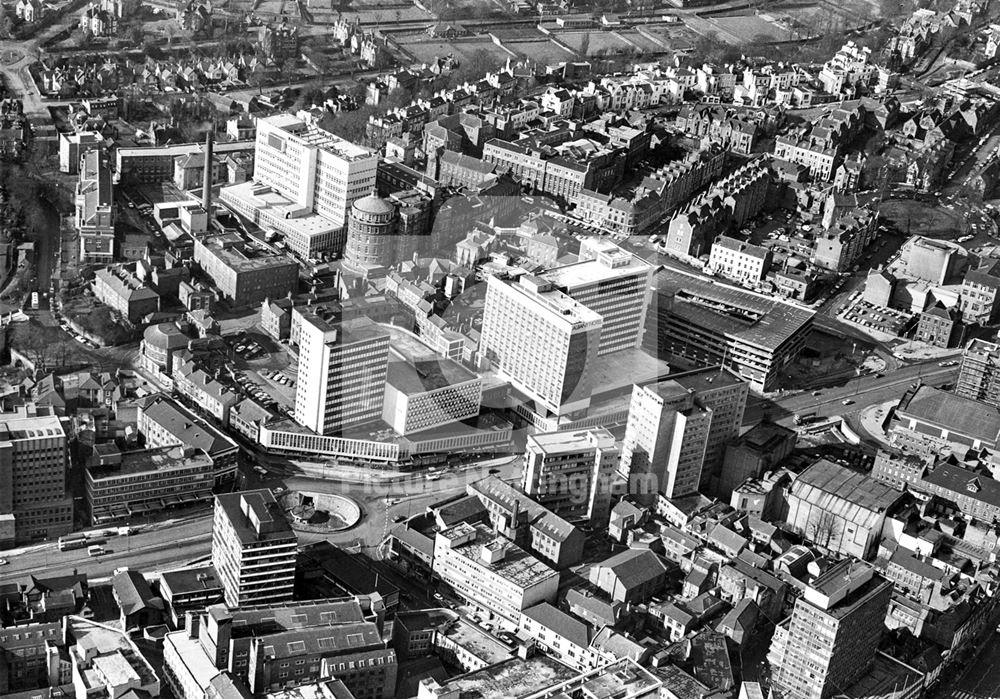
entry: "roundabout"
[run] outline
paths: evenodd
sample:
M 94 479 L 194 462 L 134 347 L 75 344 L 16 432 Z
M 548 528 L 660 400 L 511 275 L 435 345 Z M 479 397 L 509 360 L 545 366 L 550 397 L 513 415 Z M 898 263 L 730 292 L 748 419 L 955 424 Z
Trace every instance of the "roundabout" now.
M 288 491 L 281 496 L 280 502 L 287 515 L 293 529 L 313 533 L 330 533 L 347 531 L 357 525 L 362 520 L 362 508 L 354 499 L 343 495 L 298 490 Z
M 15 49 L 4 49 L 0 54 L 0 64 L 7 66 L 15 64 L 22 60 L 24 58 L 24 54 L 20 51 Z

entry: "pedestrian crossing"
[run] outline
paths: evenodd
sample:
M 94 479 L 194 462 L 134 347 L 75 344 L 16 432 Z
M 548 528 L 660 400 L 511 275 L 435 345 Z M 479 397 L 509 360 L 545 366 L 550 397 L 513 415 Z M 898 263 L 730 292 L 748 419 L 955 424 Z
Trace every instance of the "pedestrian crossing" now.
M 965 690 L 958 690 L 956 689 L 940 695 L 941 699 L 1000 699 L 1000 695 L 994 694 L 986 694 Z

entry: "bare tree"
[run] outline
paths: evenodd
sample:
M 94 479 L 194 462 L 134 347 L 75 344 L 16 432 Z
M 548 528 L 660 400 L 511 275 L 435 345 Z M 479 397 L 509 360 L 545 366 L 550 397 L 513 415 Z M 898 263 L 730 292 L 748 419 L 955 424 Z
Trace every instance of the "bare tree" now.
M 837 536 L 837 520 L 836 516 L 829 512 L 824 510 L 808 524 L 807 536 L 815 543 L 819 546 L 828 549 L 831 543 Z
M 49 367 L 53 354 L 54 336 L 53 329 L 44 327 L 34 322 L 30 322 L 16 326 L 12 343 L 15 348 L 22 352 L 33 365 L 37 371 L 43 372 Z

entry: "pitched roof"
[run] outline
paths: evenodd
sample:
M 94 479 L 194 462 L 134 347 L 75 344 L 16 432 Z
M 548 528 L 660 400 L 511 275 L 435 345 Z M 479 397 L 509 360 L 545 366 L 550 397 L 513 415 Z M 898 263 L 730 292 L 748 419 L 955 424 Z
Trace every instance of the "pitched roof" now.
M 579 529 L 533 500 L 525 494 L 496 476 L 490 476 L 469 485 L 469 491 L 502 507 L 509 512 L 516 508 L 527 515 L 532 527 L 539 530 L 560 541 L 565 541 L 575 535 L 580 535 Z
M 647 549 L 629 549 L 604 560 L 597 565 L 602 568 L 610 568 L 621 584 L 629 589 L 637 587 L 667 572 L 669 567 L 658 555 Z
M 590 646 L 593 629 L 586 623 L 560 610 L 547 602 L 543 602 L 524 610 L 522 614 L 535 622 L 579 647 L 585 648 Z
M 112 577 L 112 585 L 115 596 L 123 613 L 129 615 L 136 613 L 149 608 L 163 608 L 155 603 L 156 598 L 144 576 L 140 572 L 130 570 L 117 573 Z
M 579 589 L 569 589 L 566 595 L 566 603 L 572 609 L 577 608 L 585 612 L 588 616 L 593 617 L 603 622 L 607 626 L 614 626 L 618 620 L 617 610 L 620 606 L 616 603 L 607 602 L 600 598 L 586 593 Z
M 791 491 L 792 495 L 861 527 L 868 528 L 875 526 L 880 516 L 893 504 L 903 497 L 902 493 L 865 475 L 821 458 L 798 476 L 792 484 Z

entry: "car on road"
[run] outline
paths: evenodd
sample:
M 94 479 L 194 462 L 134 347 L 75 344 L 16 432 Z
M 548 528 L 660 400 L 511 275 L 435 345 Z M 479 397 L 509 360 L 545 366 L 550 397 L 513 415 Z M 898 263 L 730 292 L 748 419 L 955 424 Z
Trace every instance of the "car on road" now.
M 943 361 L 938 364 L 941 367 L 947 367 L 956 366 L 959 362 L 955 360 L 949 360 L 947 361 Z
M 396 515 L 398 516 L 394 517 L 393 522 L 398 524 L 403 522 L 407 519 L 405 515 Z
M 846 406 L 853 404 L 855 402 L 851 399 L 844 399 L 841 403 Z
M 495 475 L 500 473 L 500 469 L 495 468 L 491 468 L 488 472 L 489 475 Z
M 819 390 L 815 390 L 810 394 L 813 396 L 819 396 L 821 393 L 821 391 Z
M 6 559 L 2 558 L 0 558 L 0 566 L 5 565 L 6 565 L 10 562 Z
M 440 602 L 443 602 L 444 600 L 443 596 L 439 593 L 435 592 L 433 595 L 434 599 Z

